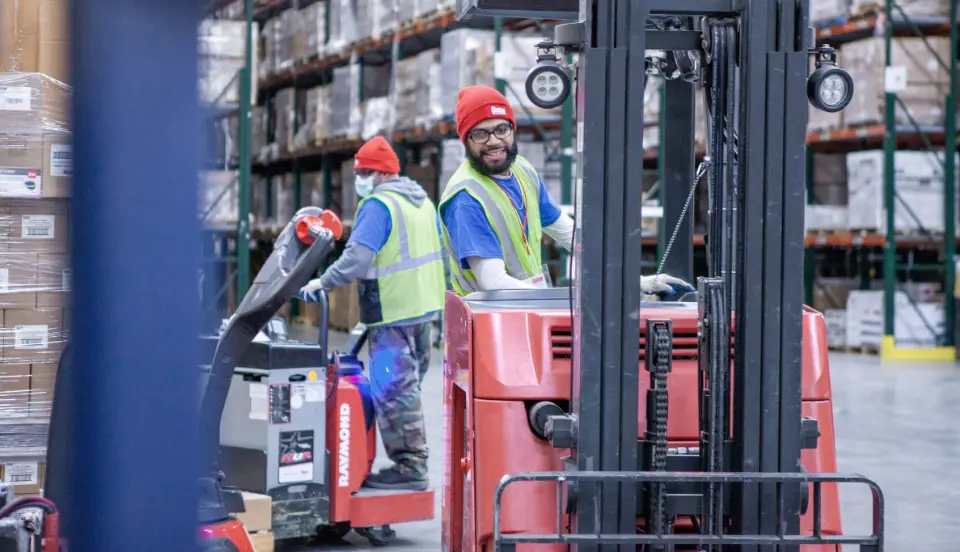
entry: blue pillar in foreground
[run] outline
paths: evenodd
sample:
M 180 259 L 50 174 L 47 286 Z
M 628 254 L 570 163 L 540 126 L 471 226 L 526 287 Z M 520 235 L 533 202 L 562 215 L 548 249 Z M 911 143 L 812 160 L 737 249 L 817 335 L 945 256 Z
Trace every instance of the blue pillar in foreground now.
M 197 24 L 200 4 L 195 0 L 72 0 L 75 176 L 71 214 L 72 256 L 75 277 L 72 337 L 78 376 L 72 392 L 76 402 L 74 461 L 69 471 L 68 502 L 59 506 L 72 519 L 71 551 L 187 552 L 196 549 L 196 515 L 198 370 L 197 366 L 199 234 L 196 217 L 197 175 L 200 146 L 200 116 L 197 99 Z

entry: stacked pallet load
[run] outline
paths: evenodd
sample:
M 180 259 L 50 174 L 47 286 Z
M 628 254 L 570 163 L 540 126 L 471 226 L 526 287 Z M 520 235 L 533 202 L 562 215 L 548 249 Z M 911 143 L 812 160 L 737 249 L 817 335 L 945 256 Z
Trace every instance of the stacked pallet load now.
M 48 428 L 58 361 L 69 331 L 70 319 L 67 209 L 72 171 L 72 156 L 67 113 L 72 93 L 68 68 L 70 40 L 66 0 L 20 0 L 0 2 L 0 482 L 12 485 L 16 496 L 42 495 Z
M 14 485 L 16 494 L 37 494 L 42 487 L 43 465 L 57 366 L 70 324 L 69 315 L 70 266 L 68 260 L 67 202 L 70 195 L 72 160 L 67 121 L 71 90 L 66 84 L 40 73 L 9 73 L 0 73 L 0 201 L 0 308 L 2 312 L 0 331 L 0 431 L 3 435 L 0 451 L 0 480 Z

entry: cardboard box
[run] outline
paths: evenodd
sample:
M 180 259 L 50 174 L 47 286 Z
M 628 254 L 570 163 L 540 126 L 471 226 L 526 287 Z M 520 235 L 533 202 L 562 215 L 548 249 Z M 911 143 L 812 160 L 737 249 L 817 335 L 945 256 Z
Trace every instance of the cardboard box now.
M 0 252 L 0 308 L 32 308 L 36 306 L 38 281 L 37 260 L 37 254 L 33 253 L 12 252 Z
M 49 419 L 51 415 L 58 364 L 33 364 L 30 368 L 30 384 L 28 406 L 29 418 Z
M 894 215 L 895 232 L 919 232 L 918 219 L 923 225 L 924 229 L 930 232 L 944 232 L 943 185 L 943 152 L 934 153 L 925 151 L 895 151 L 894 156 L 894 176 L 895 188 L 900 199 L 895 202 Z M 883 181 L 884 177 L 883 162 L 883 150 L 870 150 L 847 154 L 847 166 L 849 194 L 849 229 L 870 231 L 886 234 L 886 210 L 884 204 Z M 960 163 L 960 155 L 955 155 L 955 162 Z
M 903 105 L 897 105 L 895 111 L 896 125 L 911 125 L 911 119 L 921 126 L 943 126 L 945 118 L 945 98 L 949 91 L 949 72 L 942 67 L 939 60 L 949 59 L 950 51 L 949 37 L 896 37 L 891 44 L 891 70 L 903 71 L 906 79 L 905 87 L 896 93 Z M 848 71 L 856 85 L 856 90 L 850 104 L 842 111 L 844 125 L 855 126 L 884 121 L 885 97 L 885 40 L 882 36 L 868 38 L 844 44 L 839 57 L 839 64 Z
M 0 2 L 0 70 L 7 71 L 42 72 L 62 82 L 69 82 L 68 68 L 70 39 L 69 32 L 68 6 L 65 0 L 12 0 Z
M 44 485 L 45 473 L 45 462 L 37 458 L 26 457 L 22 458 L 14 457 L 0 458 L 0 481 L 13 485 L 16 497 L 39 495 Z
M 0 363 L 0 419 L 23 418 L 28 417 L 28 403 L 30 384 L 30 365 L 16 364 L 6 364 Z
M 22 73 L 0 73 L 0 127 L 6 133 L 39 135 L 45 132 L 66 131 L 68 127 L 68 117 L 73 91 L 66 85 L 39 72 L 24 72 Z
M 37 262 L 37 289 L 36 306 L 40 308 L 54 307 L 59 308 L 67 307 L 69 303 L 69 294 L 72 277 L 72 271 L 68 255 L 64 254 L 39 254 Z
M 254 548 L 255 552 L 274 552 L 275 548 L 275 542 L 274 535 L 270 532 L 258 532 L 249 534 L 251 540 Z
M 49 132 L 37 135 L 27 134 L 0 134 L 0 198 L 65 198 L 70 196 L 70 183 L 72 176 L 72 150 L 68 134 L 59 132 Z
M 37 200 L 21 199 L 0 200 L 0 220 L 5 220 L 10 224 L 6 242 L 6 249 L 13 251 L 44 253 L 66 253 L 68 248 L 67 209 L 67 200 L 57 199 L 43 199 Z
M 272 528 L 272 499 L 270 496 L 246 492 L 242 492 L 243 499 L 246 512 L 236 514 L 237 519 L 243 523 L 248 533 L 253 533 L 259 531 L 270 531 Z
M 41 0 L 39 17 L 40 21 L 40 31 L 38 43 L 38 64 L 37 71 L 65 83 L 71 82 L 69 69 L 70 25 L 68 6 L 65 0 Z
M 2 343 L 3 353 L 3 362 L 23 364 L 53 364 L 58 362 L 63 343 L 63 337 L 61 329 L 62 313 L 60 309 L 3 309 Z
M 330 313 L 329 324 L 331 328 L 343 331 L 350 331 L 359 321 L 359 307 L 357 291 L 357 283 L 353 282 L 348 286 L 337 287 L 329 292 L 329 305 Z

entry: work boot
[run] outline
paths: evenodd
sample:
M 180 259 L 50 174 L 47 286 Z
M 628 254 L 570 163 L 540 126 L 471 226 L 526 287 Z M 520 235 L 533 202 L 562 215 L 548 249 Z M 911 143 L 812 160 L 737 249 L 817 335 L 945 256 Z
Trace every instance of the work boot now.
M 377 474 L 370 474 L 363 483 L 364 487 L 388 490 L 413 490 L 420 491 L 427 490 L 428 486 L 428 481 L 427 477 L 419 477 L 403 473 L 393 467 L 380 470 Z

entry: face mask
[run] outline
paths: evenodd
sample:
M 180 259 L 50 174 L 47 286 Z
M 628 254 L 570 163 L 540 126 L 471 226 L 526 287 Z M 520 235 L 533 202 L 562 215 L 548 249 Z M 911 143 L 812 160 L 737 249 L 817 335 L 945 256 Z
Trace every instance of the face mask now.
M 372 174 L 366 178 L 358 176 L 355 177 L 355 188 L 356 192 L 359 197 L 365 197 L 373 191 L 374 185 L 373 181 L 374 177 Z

